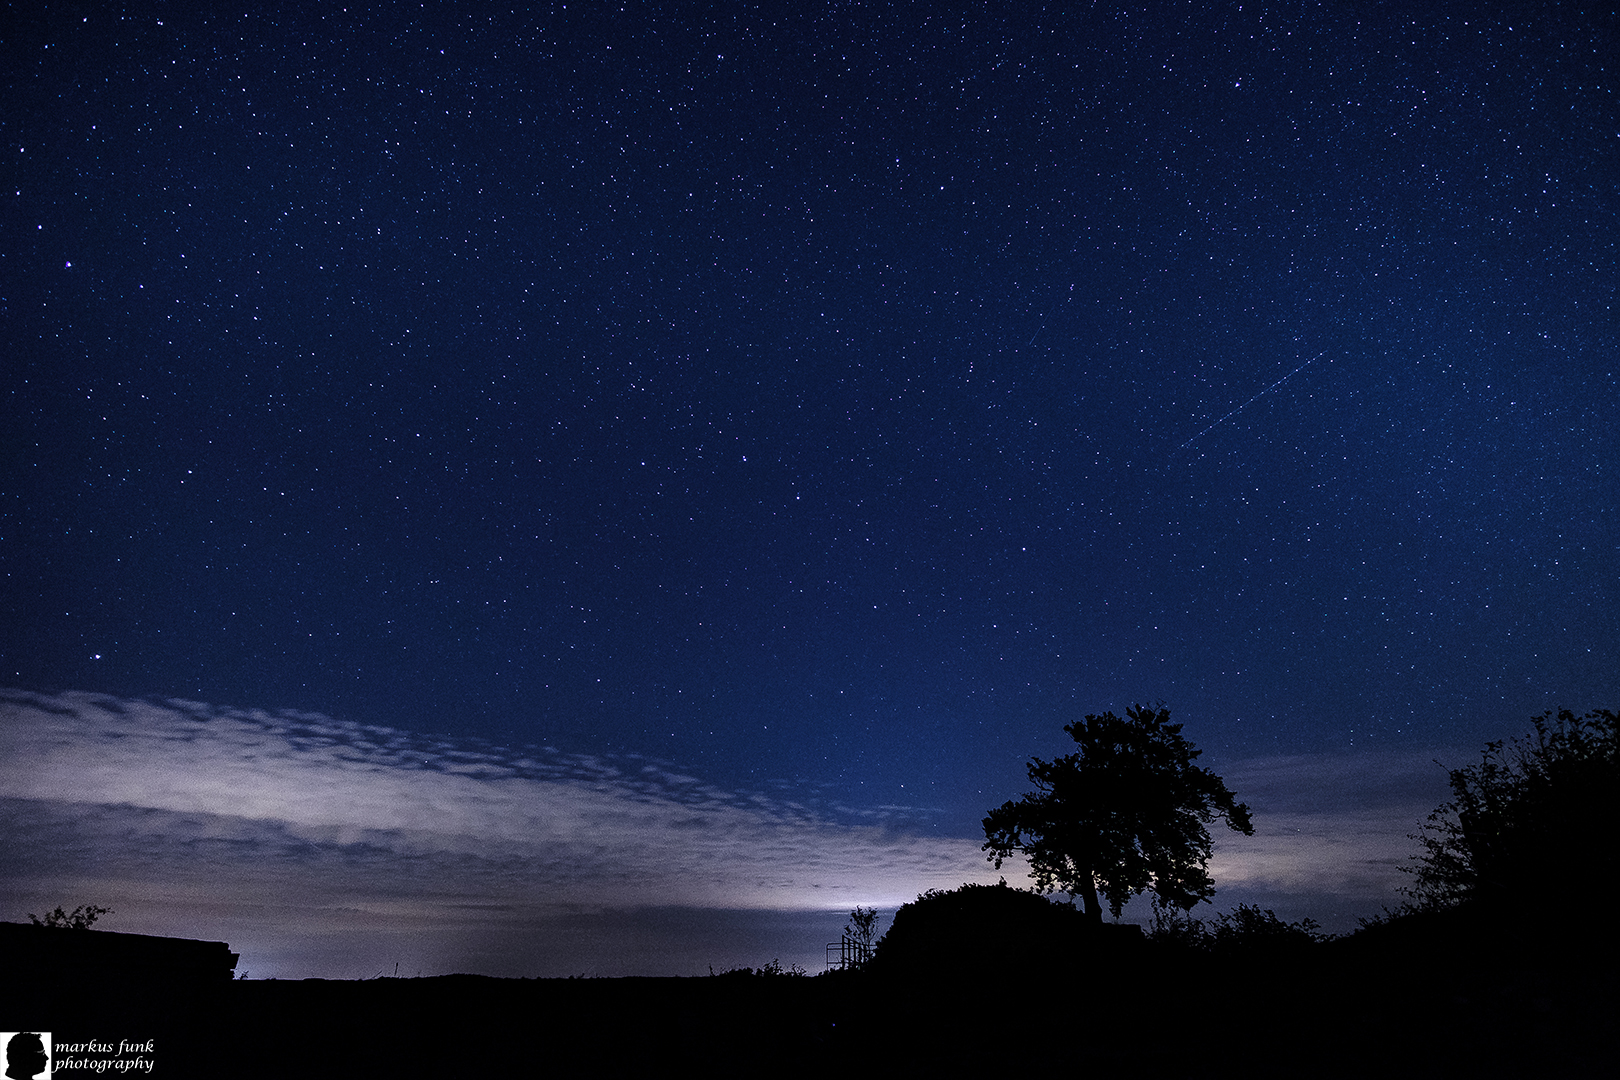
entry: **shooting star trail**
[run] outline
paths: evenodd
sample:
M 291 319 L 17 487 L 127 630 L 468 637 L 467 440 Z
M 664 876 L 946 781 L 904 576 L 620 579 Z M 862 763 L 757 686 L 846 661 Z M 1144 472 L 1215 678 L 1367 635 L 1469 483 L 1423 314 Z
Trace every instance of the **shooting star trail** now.
M 1033 345 L 1040 332 L 1044 331 L 1045 327 L 1056 307 L 1054 307 L 1047 315 L 1032 336 L 1028 344 L 1029 346 Z M 1071 284 L 1069 292 L 1064 301 L 1065 305 L 1072 298 L 1075 285 Z
M 1260 398 L 1278 387 L 1325 355 L 1324 350 L 1253 396 L 1246 401 L 1198 432 L 1177 448 L 1178 452 L 1185 449 L 1206 433 L 1225 422 Z

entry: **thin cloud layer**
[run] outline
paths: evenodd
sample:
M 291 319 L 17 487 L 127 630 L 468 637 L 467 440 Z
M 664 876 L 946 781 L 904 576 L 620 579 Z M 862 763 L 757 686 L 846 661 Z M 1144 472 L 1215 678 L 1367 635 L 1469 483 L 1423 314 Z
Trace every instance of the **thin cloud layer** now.
M 1352 755 L 1295 756 L 1248 759 L 1221 769 L 1225 781 L 1254 811 L 1255 833 L 1251 838 L 1220 829 L 1210 870 L 1221 886 L 1290 894 L 1328 894 L 1343 899 L 1393 904 L 1399 900 L 1398 888 L 1407 881 L 1397 868 L 1410 863 L 1415 845 L 1409 837 L 1445 796 L 1445 772 L 1426 759 L 1413 759 L 1377 751 Z
M 216 709 L 196 703 L 125 701 L 98 695 L 66 693 L 52 696 L 11 694 L 0 704 L 0 793 L 12 815 L 72 830 L 81 849 L 100 835 L 118 845 L 102 859 L 129 864 L 131 850 L 161 864 L 164 853 L 202 849 L 257 880 L 297 878 L 318 867 L 324 884 L 341 863 L 337 887 L 362 895 L 419 891 L 442 873 L 434 892 L 476 881 L 480 895 L 545 897 L 546 902 L 623 907 L 652 904 L 736 908 L 813 909 L 905 901 L 921 890 L 989 877 L 977 843 L 970 840 L 925 838 L 879 827 L 839 824 L 793 803 L 759 794 L 724 791 L 645 758 L 594 758 L 531 747 L 516 751 L 451 743 L 316 715 Z

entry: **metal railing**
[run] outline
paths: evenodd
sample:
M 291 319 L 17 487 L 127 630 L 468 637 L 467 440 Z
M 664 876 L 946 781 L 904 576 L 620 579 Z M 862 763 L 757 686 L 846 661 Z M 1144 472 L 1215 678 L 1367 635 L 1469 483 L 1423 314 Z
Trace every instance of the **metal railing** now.
M 853 969 L 861 966 L 871 959 L 874 950 L 872 945 L 844 935 L 840 941 L 826 944 L 826 966 L 830 969 Z M 837 956 L 834 960 L 835 949 Z

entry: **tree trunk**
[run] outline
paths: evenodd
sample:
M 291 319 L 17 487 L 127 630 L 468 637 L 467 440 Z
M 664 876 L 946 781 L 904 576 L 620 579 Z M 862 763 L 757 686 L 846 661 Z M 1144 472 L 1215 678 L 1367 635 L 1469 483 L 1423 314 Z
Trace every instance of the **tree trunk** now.
M 1089 921 L 1100 924 L 1102 920 L 1102 912 L 1095 884 L 1095 878 L 1089 869 L 1084 869 L 1080 876 L 1080 881 L 1083 887 L 1080 894 L 1083 902 L 1084 913 Z

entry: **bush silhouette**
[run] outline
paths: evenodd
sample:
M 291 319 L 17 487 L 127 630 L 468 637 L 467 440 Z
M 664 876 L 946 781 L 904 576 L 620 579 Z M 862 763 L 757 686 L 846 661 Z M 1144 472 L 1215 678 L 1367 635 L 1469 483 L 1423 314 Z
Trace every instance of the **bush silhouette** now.
M 1308 918 L 1293 923 L 1285 922 L 1270 909 L 1261 909 L 1255 905 L 1239 904 L 1232 912 L 1218 914 L 1212 923 L 1206 923 L 1172 906 L 1155 903 L 1152 922 L 1146 937 L 1156 943 L 1184 950 L 1209 951 L 1225 954 L 1253 954 L 1291 951 L 1328 941 L 1332 936 L 1322 933 L 1316 920 Z
M 1240 904 L 1231 912 L 1218 915 L 1211 933 L 1215 950 L 1272 952 L 1306 947 L 1326 941 L 1330 935 L 1323 934 L 1315 920 L 1308 918 L 1292 923 L 1285 922 L 1269 909 L 1261 909 L 1253 905 Z
M 1094 925 L 1070 903 L 1057 903 L 1038 893 L 1010 888 L 1004 881 L 995 886 L 968 884 L 951 891 L 930 890 L 899 909 L 878 946 L 869 967 L 874 973 L 922 976 L 982 976 L 1028 974 L 1047 971 L 1090 955 L 1117 949 L 1122 941 L 1140 935 L 1137 926 Z
M 113 913 L 111 909 L 92 905 L 80 905 L 70 913 L 59 906 L 41 918 L 32 913 L 27 915 L 33 925 L 42 927 L 81 930 L 89 930 L 101 916 Z
M 807 971 L 795 962 L 791 963 L 787 968 L 783 968 L 778 957 L 770 961 L 758 969 L 745 966 L 726 970 L 717 974 L 710 969 L 711 976 L 718 978 L 764 978 L 771 979 L 789 977 L 794 978 L 807 976 Z
M 1620 756 L 1617 752 L 1617 713 L 1599 709 L 1579 718 L 1566 709 L 1533 718 L 1534 733 L 1527 738 L 1487 743 L 1479 765 L 1450 771 L 1451 800 L 1431 814 L 1421 833 L 1411 837 L 1423 845 L 1419 866 L 1404 868 L 1417 879 L 1407 892 L 1420 907 L 1448 907 L 1470 900 L 1516 908 L 1550 882 L 1569 879 L 1572 873 L 1587 881 L 1613 881 L 1620 875 L 1611 826 L 1615 796 L 1620 789 Z

